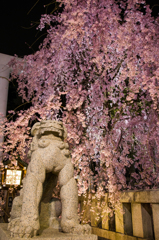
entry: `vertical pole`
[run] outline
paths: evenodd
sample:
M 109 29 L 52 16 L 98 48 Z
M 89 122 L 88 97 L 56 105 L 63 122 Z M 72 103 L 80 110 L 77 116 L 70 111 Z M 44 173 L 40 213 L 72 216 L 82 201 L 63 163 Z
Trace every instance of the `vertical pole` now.
M 116 232 L 123 233 L 124 235 L 124 218 L 123 209 L 123 205 L 124 204 L 120 203 L 120 209 L 118 208 L 116 208 L 115 213 L 115 220 Z
M 142 207 L 140 203 L 132 203 L 131 208 L 132 206 L 132 216 L 133 232 L 133 236 L 140 237 L 140 238 L 144 238 L 143 220 L 142 213 Z
M 3 117 L 7 116 L 6 115 L 7 104 L 8 94 L 8 89 L 9 83 L 8 78 L 9 80 L 10 69 L 8 65 L 6 64 L 14 57 L 12 56 L 0 53 L 0 125 L 2 120 L 3 122 Z M 0 132 L 0 145 L 3 141 L 3 134 L 4 133 Z M 0 147 L 0 162 L 2 162 L 2 152 Z
M 152 204 L 153 219 L 154 230 L 155 240 L 159 240 L 159 204 L 155 203 L 157 204 Z
M 105 205 L 103 209 L 102 216 L 102 228 L 108 230 L 109 230 L 109 214 L 107 210 L 108 206 L 108 195 L 106 192 L 105 197 Z

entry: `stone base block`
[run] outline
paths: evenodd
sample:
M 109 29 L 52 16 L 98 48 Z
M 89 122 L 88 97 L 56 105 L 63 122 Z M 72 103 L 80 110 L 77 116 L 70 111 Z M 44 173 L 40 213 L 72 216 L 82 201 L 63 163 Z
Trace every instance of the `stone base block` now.
M 48 228 L 40 231 L 40 235 L 32 238 L 28 238 L 27 240 L 97 240 L 98 238 L 98 236 L 94 235 L 95 234 L 83 235 L 78 235 L 66 233 L 59 232 L 59 231 L 52 228 Z M 0 223 L 0 240 L 16 240 L 25 239 L 23 238 L 12 238 L 10 237 L 10 233 L 7 229 L 7 223 Z

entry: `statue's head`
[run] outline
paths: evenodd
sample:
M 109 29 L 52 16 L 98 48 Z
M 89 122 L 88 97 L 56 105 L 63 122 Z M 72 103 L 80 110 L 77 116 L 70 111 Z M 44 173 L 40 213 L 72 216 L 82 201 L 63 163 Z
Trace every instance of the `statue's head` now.
M 54 136 L 59 137 L 63 140 L 67 137 L 67 132 L 65 127 L 64 127 L 62 122 L 61 121 L 49 120 L 41 120 L 43 121 L 34 124 L 31 131 L 32 136 L 38 135 L 39 138 L 43 135 L 53 134 Z

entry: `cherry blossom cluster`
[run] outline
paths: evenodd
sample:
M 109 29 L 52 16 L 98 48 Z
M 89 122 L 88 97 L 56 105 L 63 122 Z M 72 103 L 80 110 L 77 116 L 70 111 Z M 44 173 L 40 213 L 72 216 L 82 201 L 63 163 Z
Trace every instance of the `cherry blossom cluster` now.
M 145 1 L 137 0 L 118 1 L 114 0 L 60 0 L 61 4 L 65 6 L 62 13 L 54 15 L 43 15 L 40 21 L 39 30 L 43 29 L 46 24 L 50 26 L 45 39 L 35 54 L 24 57 L 22 61 L 15 60 L 9 63 L 13 70 L 11 78 L 17 78 L 19 95 L 27 102 L 32 101 L 32 107 L 25 111 L 19 112 L 16 121 L 5 121 L 5 129 L 4 156 L 14 162 L 18 156 L 28 161 L 26 157 L 30 142 L 30 130 L 31 122 L 43 119 L 61 119 L 67 128 L 68 136 L 67 140 L 69 144 L 75 171 L 75 177 L 78 181 L 79 195 L 89 190 L 96 193 L 98 197 L 107 191 L 112 199 L 112 206 L 119 198 L 118 191 L 128 189 L 139 189 L 154 188 L 159 186 L 159 147 L 158 91 L 159 87 L 159 21 L 151 16 L 150 8 L 146 6 Z M 61 102 L 62 96 L 66 99 L 65 103 Z

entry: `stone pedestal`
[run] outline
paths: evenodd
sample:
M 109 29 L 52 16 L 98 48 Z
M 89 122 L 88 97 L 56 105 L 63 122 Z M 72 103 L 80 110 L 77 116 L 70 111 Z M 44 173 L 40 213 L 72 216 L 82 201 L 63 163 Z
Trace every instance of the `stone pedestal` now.
M 98 238 L 99 237 L 93 234 L 85 235 L 81 235 L 65 233 L 60 232 L 57 230 L 51 228 L 47 228 L 47 229 L 40 230 L 40 235 L 32 238 L 27 238 L 27 240 L 97 240 Z M 0 223 L 0 240 L 19 240 L 24 238 L 12 238 L 10 237 L 10 233 L 7 229 L 7 223 Z

